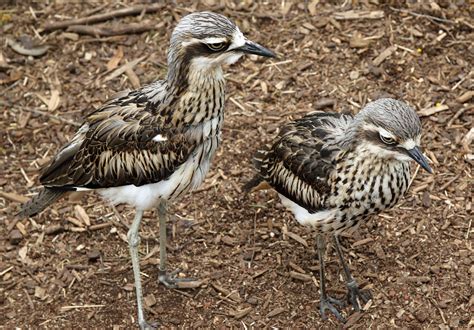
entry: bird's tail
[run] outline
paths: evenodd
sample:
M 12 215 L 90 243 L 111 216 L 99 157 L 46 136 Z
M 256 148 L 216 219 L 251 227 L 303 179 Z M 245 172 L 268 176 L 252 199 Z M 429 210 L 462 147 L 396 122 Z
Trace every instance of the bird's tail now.
M 246 193 L 252 192 L 254 188 L 258 186 L 259 184 L 263 182 L 263 178 L 258 174 L 246 183 L 244 184 L 243 189 Z
M 22 217 L 28 217 L 33 216 L 44 210 L 48 206 L 53 203 L 61 197 L 66 191 L 62 189 L 54 188 L 43 188 L 39 193 L 30 200 L 22 205 L 20 210 L 17 214 L 17 216 Z
M 262 170 L 266 173 L 266 165 L 264 161 L 268 153 L 270 146 L 266 146 L 267 150 L 258 150 L 254 156 L 253 160 L 253 164 L 258 173 L 249 181 L 243 186 L 243 190 L 248 193 L 264 189 L 268 189 L 272 187 L 265 181 Z

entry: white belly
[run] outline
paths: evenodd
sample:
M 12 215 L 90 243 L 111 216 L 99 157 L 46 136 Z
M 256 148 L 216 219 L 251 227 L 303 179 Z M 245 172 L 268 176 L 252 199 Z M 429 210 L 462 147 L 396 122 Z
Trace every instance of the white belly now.
M 308 212 L 306 209 L 280 194 L 279 195 L 283 205 L 293 213 L 296 219 L 301 225 L 315 227 L 322 227 L 323 231 L 326 231 L 324 227 L 329 224 L 333 221 L 337 211 L 333 209 L 325 210 L 313 213 Z
M 160 199 L 171 200 L 178 198 L 183 194 L 200 186 L 204 179 L 209 169 L 210 164 L 218 144 L 218 137 L 212 137 L 196 149 L 186 162 L 179 166 L 168 179 L 156 183 L 139 186 L 129 185 L 102 189 L 98 190 L 102 197 L 114 204 L 121 204 L 125 203 L 134 207 L 138 210 L 147 210 L 155 208 L 158 206 Z

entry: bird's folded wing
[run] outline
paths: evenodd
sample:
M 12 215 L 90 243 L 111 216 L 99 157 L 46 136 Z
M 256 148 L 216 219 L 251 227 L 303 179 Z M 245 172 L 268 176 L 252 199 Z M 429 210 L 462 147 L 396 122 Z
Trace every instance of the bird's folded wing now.
M 83 188 L 105 188 L 133 184 L 137 186 L 161 181 L 169 177 L 177 167 L 186 161 L 195 146 L 181 133 L 165 127 L 162 118 L 145 110 L 147 102 L 110 102 L 87 117 L 86 122 L 69 144 L 60 151 L 51 164 L 42 175 L 40 180 L 43 185 L 49 187 L 62 187 L 66 189 Z
M 268 150 L 258 152 L 255 159 L 263 178 L 281 194 L 298 204 L 313 212 L 322 208 L 322 197 L 330 192 L 330 186 L 328 182 L 328 175 L 334 165 L 332 161 L 339 150 L 338 148 L 328 147 L 326 142 L 333 132 L 332 127 L 324 119 L 330 114 L 314 113 L 290 123 L 284 127 L 274 143 Z

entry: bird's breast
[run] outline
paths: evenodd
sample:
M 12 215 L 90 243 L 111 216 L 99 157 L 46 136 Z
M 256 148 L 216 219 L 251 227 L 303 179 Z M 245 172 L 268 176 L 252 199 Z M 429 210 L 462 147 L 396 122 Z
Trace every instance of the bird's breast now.
M 328 199 L 328 206 L 339 210 L 337 217 L 341 225 L 355 225 L 359 219 L 392 207 L 397 203 L 408 188 L 410 175 L 410 168 L 408 162 L 390 161 L 373 156 L 368 156 L 360 153 L 348 154 L 345 160 L 340 161 L 331 175 L 331 193 Z

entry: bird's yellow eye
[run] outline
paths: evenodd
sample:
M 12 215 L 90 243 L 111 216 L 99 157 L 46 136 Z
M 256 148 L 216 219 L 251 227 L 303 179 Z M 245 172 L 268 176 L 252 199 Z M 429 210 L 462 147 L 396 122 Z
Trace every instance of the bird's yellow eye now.
M 380 136 L 380 138 L 383 143 L 389 145 L 391 145 L 395 143 L 396 142 L 393 138 L 385 136 L 384 137 L 381 133 Z
M 216 43 L 208 43 L 207 45 L 210 50 L 215 51 L 219 51 L 223 50 L 226 46 L 226 43 L 224 42 L 220 42 Z

